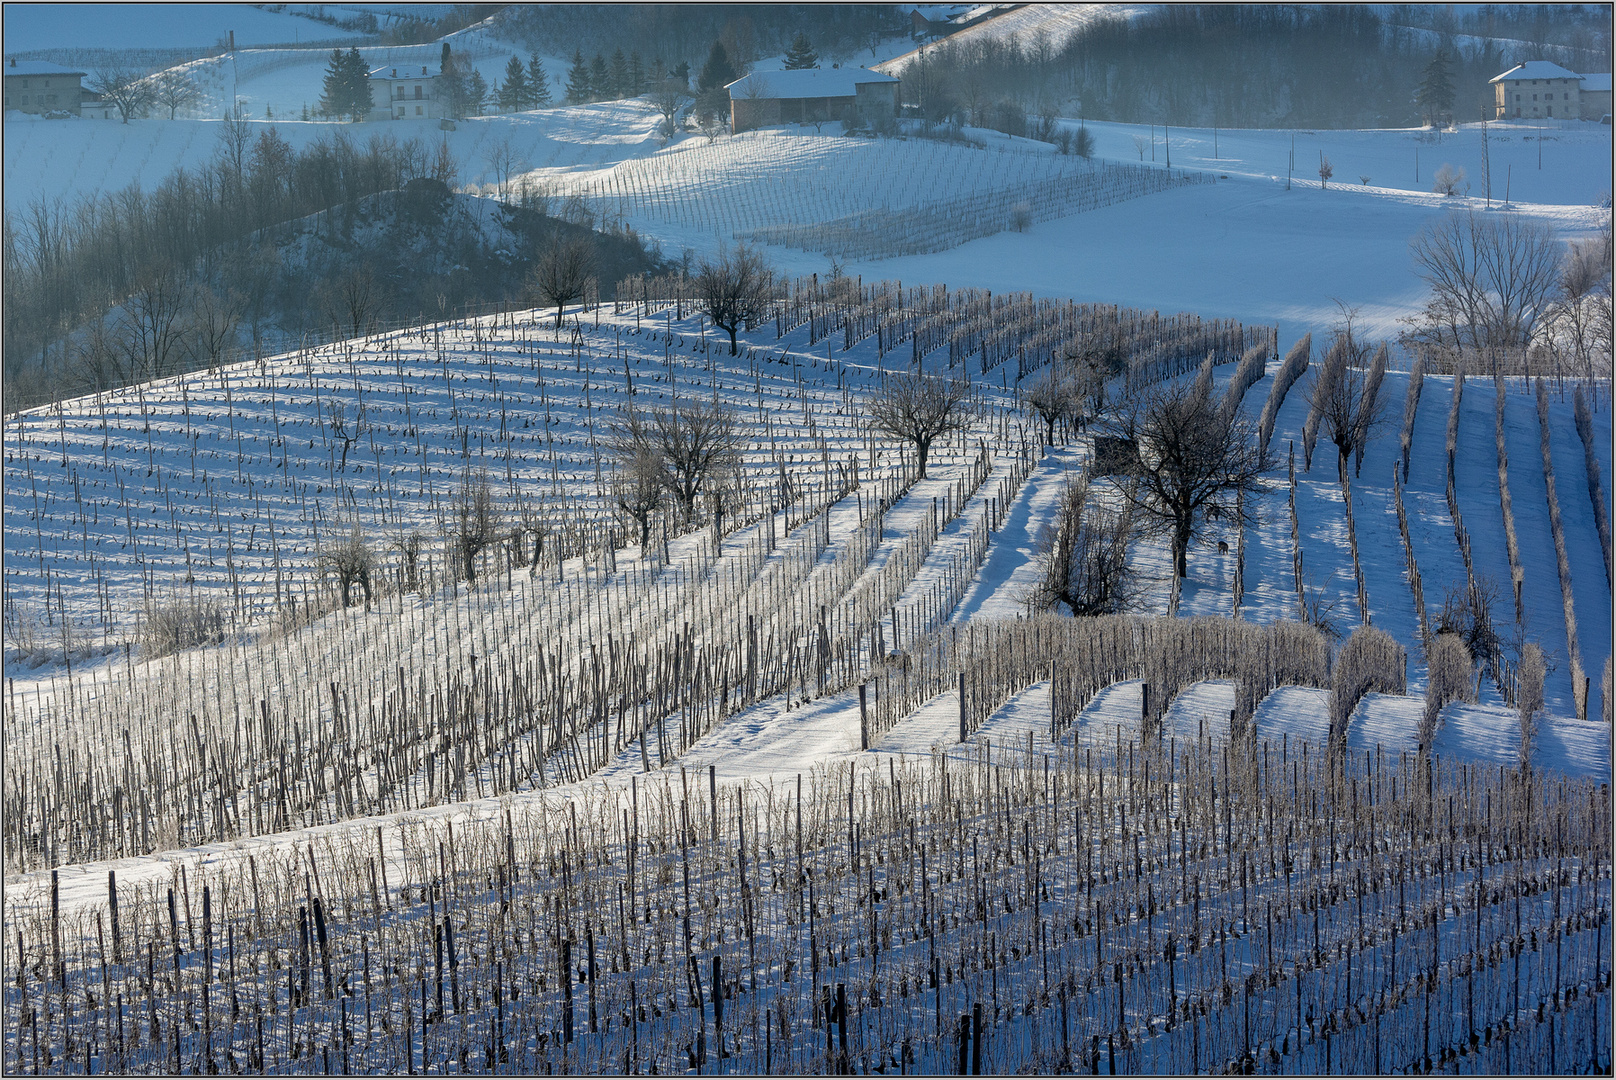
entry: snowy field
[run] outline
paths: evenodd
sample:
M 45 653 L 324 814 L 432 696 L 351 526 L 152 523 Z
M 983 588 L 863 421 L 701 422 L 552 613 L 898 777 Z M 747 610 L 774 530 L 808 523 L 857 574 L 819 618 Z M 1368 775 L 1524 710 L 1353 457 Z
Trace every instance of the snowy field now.
M 931 253 L 879 259 L 841 257 L 846 272 L 864 277 L 926 281 L 1175 310 L 1279 326 L 1282 349 L 1306 332 L 1324 333 L 1340 316 L 1338 300 L 1358 310 L 1359 327 L 1373 336 L 1393 336 L 1424 291 L 1409 255 L 1407 241 L 1437 214 L 1484 207 L 1479 125 L 1466 125 L 1453 135 L 1401 130 L 1346 132 L 1220 131 L 1194 130 L 1170 130 L 1174 170 L 1211 180 L 1056 218 Z M 460 162 L 463 183 L 494 184 L 493 152 L 508 142 L 520 175 L 557 193 L 580 191 L 597 211 L 626 222 L 674 256 L 687 249 L 701 256 L 740 238 L 769 239 L 766 226 L 843 221 L 857 211 L 941 206 L 1083 173 L 1080 164 L 1031 143 L 993 136 L 981 151 L 933 143 L 851 140 L 807 127 L 721 138 L 713 145 L 692 134 L 663 149 L 654 129 L 660 117 L 644 102 L 616 102 L 465 120 L 451 133 L 426 120 L 367 125 L 279 122 L 317 93 L 322 64 L 312 61 L 242 81 L 243 100 L 265 103 L 299 78 L 303 88 L 273 102 L 277 129 L 298 148 L 332 136 L 445 139 Z M 151 189 L 177 164 L 195 169 L 216 153 L 215 122 L 147 120 L 132 124 L 19 120 L 4 126 L 6 158 L 33 157 L 39 168 L 5 172 L 5 197 L 14 206 L 38 197 L 101 197 L 134 182 Z M 1490 125 L 1493 209 L 1550 224 L 1566 240 L 1594 235 L 1610 214 L 1599 206 L 1611 190 L 1611 129 L 1577 122 L 1562 129 Z M 1159 127 L 1153 164 L 1146 126 L 1091 123 L 1101 161 L 1164 170 L 1167 148 Z M 831 259 L 822 251 L 777 245 L 770 258 L 790 274 L 827 273 Z M 1445 199 L 1429 191 L 1431 173 L 1443 164 L 1466 169 L 1470 197 Z M 1335 164 L 1336 178 L 1322 191 L 1315 169 L 1321 151 Z M 207 82 L 222 109 L 231 85 L 222 67 Z M 1297 173 L 1287 187 L 1285 170 L 1294 137 Z M 492 72 L 506 57 L 496 49 L 479 61 Z M 792 165 L 778 179 L 769 167 L 782 161 Z M 1146 144 L 1142 163 L 1134 139 Z

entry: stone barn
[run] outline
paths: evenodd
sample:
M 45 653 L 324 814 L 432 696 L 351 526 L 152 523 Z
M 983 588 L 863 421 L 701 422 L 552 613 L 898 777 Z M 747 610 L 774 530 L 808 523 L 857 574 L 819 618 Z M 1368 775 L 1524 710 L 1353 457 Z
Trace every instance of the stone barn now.
M 898 113 L 899 79 L 862 68 L 836 68 L 754 72 L 726 86 L 731 102 L 731 131 L 736 132 L 785 124 L 851 121 L 866 128 L 894 118 Z

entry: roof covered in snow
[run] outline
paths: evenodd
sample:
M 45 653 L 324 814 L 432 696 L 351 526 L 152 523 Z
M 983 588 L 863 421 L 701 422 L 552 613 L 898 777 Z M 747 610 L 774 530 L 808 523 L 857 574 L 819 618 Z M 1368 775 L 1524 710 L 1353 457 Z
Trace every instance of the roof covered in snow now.
M 1539 60 L 1522 63 L 1491 79 L 1490 83 L 1536 79 L 1579 79 L 1578 75 L 1552 62 Z
M 838 69 L 804 69 L 784 71 L 754 72 L 726 86 L 732 100 L 754 97 L 778 99 L 789 99 L 855 96 L 857 85 L 877 83 L 898 83 L 897 78 L 861 68 L 842 68 Z
M 423 65 L 397 64 L 399 65 L 386 65 L 373 69 L 369 73 L 369 78 L 382 79 L 409 79 L 436 78 L 440 70 L 435 66 Z
M 1581 76 L 1582 82 L 1582 91 L 1597 91 L 1610 92 L 1612 88 L 1611 73 L 1600 73 L 1598 74 L 1585 74 Z
M 3 71 L 6 76 L 86 76 L 86 72 L 43 61 L 24 60 L 26 61 L 10 60 L 5 64 Z

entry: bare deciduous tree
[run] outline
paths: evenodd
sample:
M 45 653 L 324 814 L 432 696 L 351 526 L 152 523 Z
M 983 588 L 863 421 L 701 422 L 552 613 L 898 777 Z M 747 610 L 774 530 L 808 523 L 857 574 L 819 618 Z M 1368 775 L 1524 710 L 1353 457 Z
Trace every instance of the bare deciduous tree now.
M 126 299 L 115 322 L 114 335 L 120 356 L 122 382 L 131 383 L 163 377 L 171 373 L 183 351 L 190 329 L 184 316 L 188 308 L 190 292 L 182 276 L 171 268 L 161 267 L 149 272 Z
M 1491 614 L 1497 598 L 1497 588 L 1489 579 L 1480 578 L 1473 589 L 1468 584 L 1451 586 L 1445 594 L 1442 607 L 1433 621 L 1436 635 L 1453 634 L 1463 642 L 1474 662 L 1484 665 L 1495 680 L 1499 678 L 1503 645 Z
M 511 541 L 513 546 L 515 566 L 530 566 L 530 576 L 536 576 L 546 540 L 554 530 L 556 525 L 540 499 L 523 497 L 518 500 L 518 522 L 511 528 Z M 531 560 L 527 557 L 525 539 L 529 533 L 533 536 L 533 548 Z
M 373 598 L 372 577 L 375 564 L 374 555 L 365 540 L 361 526 L 356 521 L 345 539 L 329 542 L 316 553 L 315 564 L 323 576 L 335 576 L 340 591 L 342 607 L 350 606 L 352 587 L 357 583 L 363 591 L 364 610 L 368 612 Z
M 153 86 L 133 71 L 120 67 L 109 67 L 101 70 L 89 79 L 88 87 L 118 108 L 122 122 L 126 124 L 133 118 L 141 116 L 152 99 Z
M 774 274 L 762 255 L 743 243 L 728 251 L 721 250 L 715 260 L 702 259 L 695 282 L 696 303 L 718 327 L 726 331 L 730 340 L 730 355 L 737 355 L 737 332 L 743 325 L 761 318 L 769 309 L 774 293 Z
M 359 337 L 369 326 L 381 306 L 382 300 L 369 266 L 361 264 L 336 278 L 324 291 L 323 302 L 326 316 L 334 326 L 346 327 L 352 337 Z
M 651 521 L 663 498 L 663 464 L 658 450 L 648 438 L 632 438 L 618 446 L 617 469 L 612 479 L 611 494 L 614 507 L 638 527 L 640 549 L 643 553 L 648 547 Z
M 503 202 L 508 200 L 511 190 L 511 181 L 514 173 L 522 167 L 519 161 L 520 156 L 514 146 L 511 138 L 508 136 L 496 142 L 485 152 L 484 159 L 494 175 L 499 199 Z
M 1045 446 L 1053 446 L 1055 426 L 1059 421 L 1080 418 L 1085 397 L 1085 388 L 1076 373 L 1064 365 L 1052 363 L 1021 387 L 1021 397 L 1046 425 Z
M 1037 610 L 1049 610 L 1059 603 L 1066 603 L 1075 617 L 1121 613 L 1135 607 L 1140 595 L 1137 578 L 1129 561 L 1129 546 L 1135 535 L 1130 507 L 1116 513 L 1097 505 L 1090 493 L 1086 475 L 1067 482 L 1061 493 L 1056 519 L 1039 540 L 1038 562 L 1042 573 L 1028 601 Z
M 1156 388 L 1123 408 L 1106 425 L 1111 435 L 1132 442 L 1138 453 L 1137 483 L 1124 486 L 1146 525 L 1170 535 L 1176 575 L 1186 577 L 1188 549 L 1210 523 L 1245 524 L 1240 515 L 1250 515 L 1255 499 L 1240 500 L 1240 493 L 1255 494 L 1258 479 L 1266 466 L 1266 455 L 1259 449 L 1252 425 L 1241 410 L 1226 413 L 1212 395 L 1178 383 Z
M 673 497 L 685 522 L 694 521 L 697 498 L 707 490 L 706 486 L 723 471 L 733 466 L 740 453 L 742 438 L 734 412 L 726 406 L 687 400 L 652 413 L 645 437 L 660 463 L 663 486 Z
M 595 245 L 587 238 L 578 236 L 565 239 L 554 238 L 539 257 L 529 278 L 529 286 L 541 301 L 556 308 L 555 325 L 561 327 L 565 306 L 586 297 L 589 283 L 595 274 Z
M 236 343 L 237 326 L 244 308 L 244 298 L 234 290 L 226 289 L 221 293 L 204 286 L 197 289 L 192 303 L 190 317 L 189 348 L 194 363 L 215 370 L 233 350 Z
M 715 534 L 722 539 L 725 521 L 732 518 L 745 505 L 746 487 L 745 475 L 738 455 L 730 455 L 720 460 L 711 471 L 704 485 L 704 496 L 711 512 Z
M 917 455 L 917 479 L 925 479 L 930 447 L 934 440 L 947 433 L 966 428 L 972 417 L 970 382 L 963 374 L 951 379 L 918 372 L 889 374 L 885 385 L 872 396 L 868 406 L 872 422 L 877 429 L 890 437 L 914 444 Z
M 1416 265 L 1433 292 L 1424 311 L 1414 319 L 1413 343 L 1451 352 L 1472 351 L 1482 354 L 1494 372 L 1501 356 L 1529 344 L 1538 321 L 1547 309 L 1559 274 L 1561 247 L 1551 228 L 1513 215 L 1483 215 L 1470 211 L 1440 215 L 1410 241 Z
M 1310 466 L 1313 441 L 1320 424 L 1338 452 L 1338 471 L 1344 477 L 1348 460 L 1356 453 L 1361 457 L 1365 443 L 1381 427 L 1382 419 L 1379 397 L 1386 364 L 1386 350 L 1383 344 L 1368 364 L 1369 348 L 1355 337 L 1350 318 L 1344 328 L 1336 331 L 1327 347 L 1324 361 L 1318 367 L 1309 391 L 1309 415 L 1305 430 L 1304 448 Z
M 667 80 L 657 86 L 649 96 L 650 103 L 664 118 L 660 129 L 664 138 L 671 138 L 676 129 L 676 117 L 680 109 L 689 98 L 688 89 L 678 80 Z
M 1436 172 L 1433 177 L 1433 191 L 1446 197 L 1452 197 L 1458 193 L 1466 178 L 1465 170 L 1461 167 L 1456 170 L 1450 163 L 1444 163 Z
M 202 99 L 201 93 L 192 78 L 182 70 L 169 69 L 152 76 L 148 80 L 152 100 L 168 110 L 170 120 L 175 119 L 179 110 L 194 105 Z
M 487 473 L 480 471 L 474 475 L 468 474 L 463 479 L 452 508 L 451 540 L 460 564 L 460 572 L 463 579 L 474 584 L 476 578 L 476 557 L 490 544 L 496 541 L 499 531 L 498 514 Z
M 1572 356 L 1572 375 L 1581 379 L 1608 375 L 1610 368 L 1610 331 L 1611 255 L 1609 226 L 1604 236 L 1572 242 L 1562 260 L 1555 291 L 1546 319 Z

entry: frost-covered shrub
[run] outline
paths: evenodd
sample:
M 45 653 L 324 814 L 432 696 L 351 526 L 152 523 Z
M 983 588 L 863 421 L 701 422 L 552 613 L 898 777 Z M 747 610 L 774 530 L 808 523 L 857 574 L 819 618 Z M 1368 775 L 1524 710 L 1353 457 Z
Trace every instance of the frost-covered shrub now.
M 166 656 L 181 650 L 216 643 L 224 639 L 225 611 L 221 604 L 211 601 L 179 601 L 164 605 L 154 606 L 148 610 L 140 634 L 141 654 L 148 659 Z
M 1268 351 L 1266 346 L 1256 346 L 1247 350 L 1226 390 L 1222 406 L 1225 413 L 1231 413 L 1238 408 L 1245 395 L 1253 385 L 1263 377 L 1266 371 L 1266 359 Z
M 1277 414 L 1292 386 L 1308 368 L 1311 346 L 1311 333 L 1304 335 L 1287 353 L 1279 369 L 1259 421 L 1259 448 L 1265 452 L 1277 419 Z
M 1519 765 L 1524 770 L 1530 767 L 1536 724 L 1536 714 L 1543 706 L 1543 692 L 1546 673 L 1546 662 L 1540 646 L 1536 642 L 1527 644 L 1523 649 L 1517 674 L 1516 705 L 1520 727 Z
M 1362 697 L 1368 693 L 1401 694 L 1405 692 L 1406 652 L 1388 633 L 1371 626 L 1361 626 L 1347 639 L 1336 661 L 1329 704 L 1331 741 L 1334 746 L 1344 746 L 1348 721 Z
M 1410 464 L 1413 430 L 1423 385 L 1425 360 L 1421 357 L 1416 360 L 1411 369 L 1406 398 L 1400 442 L 1402 455 L 1402 483 L 1407 484 Z
M 1451 633 L 1440 633 L 1432 640 L 1427 651 L 1428 682 L 1418 737 L 1421 750 L 1429 752 L 1433 741 L 1442 707 L 1453 701 L 1472 701 L 1474 697 L 1474 670 L 1469 649 L 1458 635 Z
M 1589 407 L 1582 386 L 1574 388 L 1573 398 L 1575 423 L 1585 451 L 1585 465 L 1589 495 L 1593 505 L 1594 515 L 1607 575 L 1607 583 L 1612 582 L 1612 542 L 1610 521 L 1603 491 L 1601 468 L 1596 450 L 1596 444 Z
M 1461 186 L 1465 185 L 1466 173 L 1463 167 L 1455 169 L 1450 163 L 1444 163 L 1433 176 L 1434 183 L 1433 191 L 1446 197 L 1450 197 L 1459 193 Z

